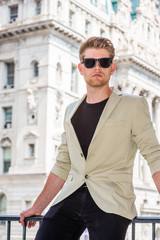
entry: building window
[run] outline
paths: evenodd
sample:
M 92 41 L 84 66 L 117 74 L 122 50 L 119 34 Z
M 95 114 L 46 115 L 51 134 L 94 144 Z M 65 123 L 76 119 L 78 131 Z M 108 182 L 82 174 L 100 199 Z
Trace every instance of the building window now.
M 7 107 L 2 109 L 4 109 L 4 128 L 11 128 L 12 126 L 12 107 Z
M 35 14 L 38 15 L 41 13 L 41 0 L 36 0 L 35 3 L 36 3 Z
M 108 14 L 108 5 L 107 0 L 101 0 L 101 6 L 100 7 L 101 11 L 102 11 Z
M 77 93 L 78 88 L 77 90 L 78 87 L 77 84 L 77 67 L 73 64 L 72 63 L 71 72 L 71 91 Z
M 85 22 L 85 33 L 87 36 L 90 32 L 91 24 L 87 19 Z
M 156 7 L 158 10 L 160 15 L 160 0 L 156 0 Z
M 10 23 L 15 22 L 17 21 L 18 15 L 18 5 L 13 5 L 15 6 L 11 6 L 9 7 L 10 13 Z
M 3 147 L 3 172 L 6 173 L 8 172 L 11 165 L 11 147 Z
M 57 16 L 61 16 L 60 15 L 62 11 L 62 5 L 60 1 L 58 1 L 57 4 Z
M 4 88 L 13 88 L 14 86 L 14 81 L 15 73 L 14 72 L 15 66 L 13 62 L 8 62 L 10 63 L 6 63 L 6 73 L 7 71 L 6 80 L 6 86 L 5 84 Z
M 7 208 L 6 210 L 7 206 L 7 200 L 5 194 L 1 193 L 3 194 L 0 194 L 0 215 L 6 215 L 6 212 Z M 1 226 L 3 224 L 5 224 L 5 221 L 0 221 Z
M 35 144 L 29 144 L 29 158 L 31 158 L 35 157 Z
M 112 0 L 112 4 L 114 12 L 117 13 L 118 7 L 118 2 L 116 0 Z
M 100 29 L 100 35 L 101 37 L 105 37 L 105 31 L 102 29 Z
M 73 27 L 74 23 L 74 17 L 75 13 L 71 10 L 69 12 L 69 26 L 72 27 Z
M 135 20 L 137 16 L 136 10 L 139 5 L 140 1 L 141 0 L 131 0 L 132 6 L 132 10 L 131 14 L 132 20 Z
M 27 160 L 34 160 L 37 156 L 37 136 L 33 133 L 31 132 L 27 134 L 24 138 L 25 143 L 24 146 L 25 147 L 24 152 L 24 158 Z
M 97 0 L 91 0 L 91 4 L 94 4 L 92 5 L 97 6 Z
M 39 73 L 38 63 L 39 62 L 35 61 L 33 63 L 33 77 L 38 77 Z

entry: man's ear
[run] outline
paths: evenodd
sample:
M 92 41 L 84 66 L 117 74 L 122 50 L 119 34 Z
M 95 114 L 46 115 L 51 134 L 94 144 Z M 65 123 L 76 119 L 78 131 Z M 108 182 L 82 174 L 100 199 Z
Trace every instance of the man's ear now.
M 81 75 L 83 75 L 82 70 L 82 64 L 80 62 L 78 65 L 78 69 Z
M 113 75 L 115 71 L 116 67 L 115 63 L 112 63 L 111 66 L 111 75 Z

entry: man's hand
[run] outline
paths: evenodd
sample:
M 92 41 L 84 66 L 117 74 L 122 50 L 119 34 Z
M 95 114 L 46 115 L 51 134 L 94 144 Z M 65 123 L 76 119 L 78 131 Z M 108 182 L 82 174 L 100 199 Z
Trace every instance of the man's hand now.
M 34 216 L 37 215 L 42 215 L 40 214 L 36 214 L 32 208 L 27 209 L 29 210 L 22 211 L 20 215 L 20 219 L 19 221 L 23 227 L 24 225 L 24 219 L 28 217 L 30 217 L 34 215 Z M 26 226 L 28 226 L 28 228 L 34 227 L 36 224 L 36 222 L 32 221 L 30 222 L 28 221 Z
M 41 214 L 48 205 L 57 194 L 63 186 L 65 182 L 66 181 L 53 174 L 54 173 L 50 173 L 48 177 L 45 185 L 42 191 L 36 200 L 32 207 L 25 211 L 22 211 L 20 215 L 21 216 L 19 222 L 20 222 L 23 227 L 24 225 L 24 219 L 28 217 L 34 216 L 38 215 L 39 217 Z M 33 222 L 27 222 L 27 226 L 30 228 L 35 226 L 36 222 L 35 221 Z
M 158 172 L 157 172 L 153 175 L 153 179 L 157 188 L 160 194 L 160 171 Z

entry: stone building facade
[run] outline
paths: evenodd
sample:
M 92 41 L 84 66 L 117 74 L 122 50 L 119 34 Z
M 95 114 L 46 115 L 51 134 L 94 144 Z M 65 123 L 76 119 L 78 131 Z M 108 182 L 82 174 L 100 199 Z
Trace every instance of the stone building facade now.
M 105 36 L 112 40 L 116 48 L 116 71 L 110 83 L 125 92 L 144 96 L 148 101 L 153 122 L 157 136 L 160 141 L 160 60 L 159 56 L 160 46 L 160 28 L 159 1 L 149 0 L 116 0 L 88 0 L 84 1 L 74 0 L 0 0 L 0 214 L 19 214 L 21 210 L 31 206 L 44 185 L 47 176 L 55 160 L 58 146 L 60 142 L 60 134 L 63 129 L 63 117 L 66 105 L 82 96 L 85 92 L 85 84 L 77 69 L 79 47 L 82 41 L 91 36 Z M 154 215 L 160 215 L 160 197 L 154 185 L 147 164 L 138 152 L 136 159 L 134 171 L 134 185 L 137 198 L 136 202 L 138 214 L 143 216 Z M 151 230 L 149 225 L 137 226 L 137 239 L 146 240 L 151 239 Z M 21 230 L 19 226 L 15 224 L 13 229 L 12 238 L 17 240 Z M 33 238 L 35 230 L 28 231 L 28 240 Z M 157 240 L 160 239 L 160 230 L 157 225 Z M 5 226 L 1 223 L 0 230 L 3 234 Z M 131 239 L 129 229 L 126 239 Z M 82 239 L 88 240 L 87 232 Z

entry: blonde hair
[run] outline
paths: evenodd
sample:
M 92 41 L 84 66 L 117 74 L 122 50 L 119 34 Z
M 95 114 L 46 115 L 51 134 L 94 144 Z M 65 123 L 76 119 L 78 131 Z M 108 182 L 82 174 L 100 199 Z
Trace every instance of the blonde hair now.
M 90 37 L 90 38 L 83 42 L 80 47 L 79 54 L 80 62 L 84 57 L 84 51 L 85 53 L 86 49 L 93 48 L 102 48 L 107 50 L 109 54 L 109 57 L 113 59 L 115 55 L 115 49 L 112 43 L 109 39 L 102 37 Z

